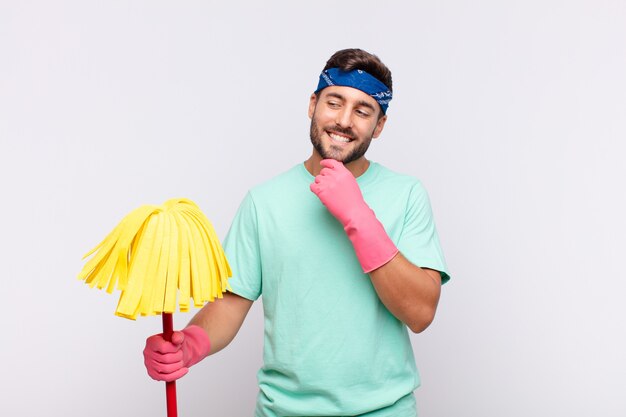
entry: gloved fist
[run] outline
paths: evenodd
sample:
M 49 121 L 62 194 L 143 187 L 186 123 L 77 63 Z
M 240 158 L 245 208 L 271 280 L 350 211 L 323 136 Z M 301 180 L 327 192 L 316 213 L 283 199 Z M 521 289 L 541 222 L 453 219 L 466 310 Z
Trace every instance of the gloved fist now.
M 191 366 L 197 363 L 209 354 L 210 350 L 210 342 L 207 334 L 200 326 L 192 325 L 180 331 L 173 332 L 171 342 L 165 340 L 162 334 L 157 334 L 149 337 L 146 341 L 146 345 L 143 352 L 145 366 L 150 377 L 156 380 L 169 382 L 177 380 L 186 374 Z
M 324 167 L 316 177 L 310 188 L 327 208 L 331 214 L 339 220 L 341 224 L 345 227 L 358 212 L 368 208 L 363 198 L 362 194 L 355 178 L 351 172 L 340 162 L 333 159 L 324 159 L 319 163 Z

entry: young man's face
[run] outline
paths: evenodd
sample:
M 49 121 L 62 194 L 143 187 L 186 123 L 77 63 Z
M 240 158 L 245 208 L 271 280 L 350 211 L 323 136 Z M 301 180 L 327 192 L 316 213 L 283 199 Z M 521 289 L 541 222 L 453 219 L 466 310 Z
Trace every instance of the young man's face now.
M 387 116 L 379 117 L 381 110 L 377 102 L 369 95 L 355 88 L 340 86 L 329 86 L 320 91 L 319 97 L 312 95 L 310 101 L 308 114 L 311 119 L 310 138 L 315 150 L 319 153 L 322 159 L 335 159 L 346 164 L 362 157 L 367 150 L 372 139 L 378 137 L 382 131 Z

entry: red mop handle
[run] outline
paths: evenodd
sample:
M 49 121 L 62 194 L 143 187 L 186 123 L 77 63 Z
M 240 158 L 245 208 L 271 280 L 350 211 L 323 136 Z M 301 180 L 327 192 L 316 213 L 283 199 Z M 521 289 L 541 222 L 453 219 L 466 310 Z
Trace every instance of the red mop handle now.
M 167 417 L 177 417 L 176 383 L 174 381 L 170 382 L 166 382 Z M 171 313 L 162 313 L 163 331 L 164 339 L 171 342 L 173 331 L 173 317 Z

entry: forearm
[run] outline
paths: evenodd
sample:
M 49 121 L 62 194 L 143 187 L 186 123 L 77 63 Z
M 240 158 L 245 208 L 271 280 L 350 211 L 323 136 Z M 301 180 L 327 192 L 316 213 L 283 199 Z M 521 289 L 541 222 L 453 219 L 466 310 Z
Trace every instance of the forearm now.
M 241 326 L 253 302 L 237 295 L 230 293 L 225 293 L 223 298 L 207 304 L 195 315 L 189 323 L 189 325 L 196 325 L 202 327 L 207 333 L 211 343 L 210 354 L 214 354 L 228 345 L 234 338 Z
M 406 324 L 413 332 L 418 333 L 426 329 L 434 318 L 441 291 L 441 275 L 436 271 L 418 267 L 406 259 L 402 254 L 398 253 L 395 257 L 382 266 L 370 272 L 369 275 L 380 300 L 394 316 Z

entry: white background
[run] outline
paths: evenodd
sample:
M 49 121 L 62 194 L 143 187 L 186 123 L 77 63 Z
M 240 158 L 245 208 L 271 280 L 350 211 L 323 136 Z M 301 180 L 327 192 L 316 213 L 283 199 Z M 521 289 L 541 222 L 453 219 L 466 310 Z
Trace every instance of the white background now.
M 421 179 L 428 189 L 452 280 L 445 286 L 436 320 L 426 332 L 411 337 L 424 384 L 416 392 L 421 417 L 626 416 L 625 274 L 623 267 L 626 231 L 624 186 L 626 145 L 626 3 L 620 0 L 432 1 L 406 2 L 380 1 L 305 2 L 26 1 L 0 2 L 0 303 L 3 313 L 0 348 L 2 361 L 1 414 L 8 416 L 165 416 L 164 386 L 147 378 L 141 353 L 145 337 L 160 330 L 159 317 L 130 321 L 113 316 L 118 296 L 89 288 L 75 278 L 83 264 L 80 257 L 102 239 L 126 213 L 140 205 L 182 196 L 197 201 L 223 239 L 245 191 L 309 157 L 307 102 L 327 57 L 340 48 L 359 47 L 378 54 L 394 73 L 394 94 L 385 131 L 371 146 L 368 158 Z M 261 363 L 262 321 L 260 303 L 256 303 L 236 340 L 227 349 L 197 366 L 178 383 L 180 416 L 251 416 L 256 394 L 256 371 Z M 176 314 L 176 326 L 183 327 L 192 315 Z

